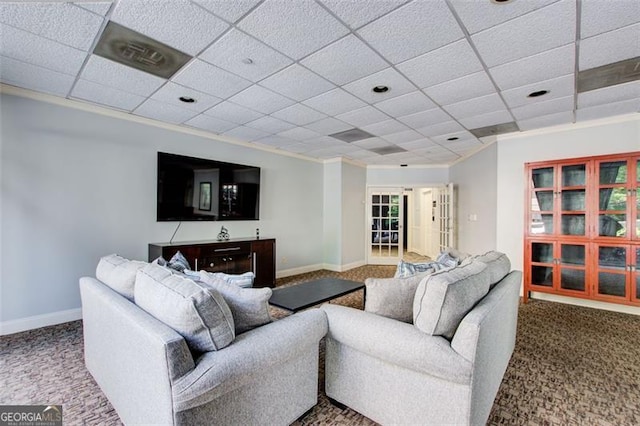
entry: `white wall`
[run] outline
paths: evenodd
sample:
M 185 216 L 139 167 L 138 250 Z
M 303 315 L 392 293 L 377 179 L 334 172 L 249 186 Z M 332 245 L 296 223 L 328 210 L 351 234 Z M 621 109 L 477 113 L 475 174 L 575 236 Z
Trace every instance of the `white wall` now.
M 440 166 L 426 167 L 396 167 L 367 167 L 367 186 L 375 186 L 416 187 L 426 187 L 449 182 L 449 168 Z
M 630 117 L 576 124 L 543 131 L 532 131 L 509 137 L 505 136 L 498 137 L 497 148 L 497 177 L 496 248 L 509 256 L 513 268 L 523 270 L 524 218 L 525 162 L 531 162 L 639 151 L 640 147 L 640 118 L 636 115 Z M 571 298 L 562 298 L 567 302 L 604 308 L 631 311 L 640 314 L 640 309 L 600 303 Z
M 156 152 L 160 151 L 258 166 L 262 168 L 260 221 L 232 222 L 184 222 L 176 235 L 175 241 L 214 239 L 224 223 L 232 237 L 254 237 L 256 228 L 260 228 L 261 237 L 276 237 L 278 258 L 287 257 L 287 264 L 276 263 L 280 274 L 283 269 L 307 267 L 322 262 L 323 216 L 323 164 L 222 142 L 198 136 L 6 94 L 0 97 L 1 148 L 0 155 L 0 221 L 2 260 L 0 271 L 0 325 L 36 316 L 71 310 L 76 311 L 80 306 L 78 278 L 84 275 L 94 275 L 98 259 L 103 255 L 116 252 L 128 258 L 147 260 L 147 243 L 168 241 L 176 228 L 177 222 L 156 222 Z
M 366 207 L 366 168 L 354 165 L 346 162 L 342 162 L 342 208 L 339 210 L 342 218 L 342 231 L 341 235 L 342 245 L 342 249 L 341 264 L 344 269 L 355 266 L 359 266 L 365 263 L 366 219 L 365 211 Z M 330 205 L 325 205 L 325 211 L 334 207 Z
M 324 231 L 323 240 L 323 262 L 330 269 L 339 269 L 342 256 L 342 243 L 341 239 L 342 231 L 342 163 L 337 161 L 326 163 L 324 168 L 323 203 L 325 207 L 323 214 L 323 227 Z
M 496 248 L 497 173 L 497 144 L 492 144 L 468 159 L 454 165 L 450 169 L 450 179 L 457 185 L 457 204 L 458 248 L 464 252 L 475 254 L 479 254 Z

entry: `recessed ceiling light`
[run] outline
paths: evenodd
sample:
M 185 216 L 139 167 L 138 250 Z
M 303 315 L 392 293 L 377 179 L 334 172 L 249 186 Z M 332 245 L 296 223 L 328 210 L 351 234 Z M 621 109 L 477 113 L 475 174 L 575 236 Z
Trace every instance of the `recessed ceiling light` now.
M 194 103 L 197 101 L 193 98 L 184 96 L 180 96 L 182 97 L 179 97 L 179 100 L 185 103 Z
M 376 93 L 384 93 L 388 91 L 389 89 L 389 87 L 384 85 L 379 85 L 374 87 L 373 87 L 372 91 Z
M 446 139 L 448 140 L 446 141 L 454 141 L 460 139 L 457 137 L 451 137 Z
M 253 64 L 253 60 L 250 58 L 246 58 L 242 59 L 242 61 L 244 64 Z
M 526 96 L 532 98 L 542 96 L 549 93 L 549 91 L 547 90 L 539 90 L 541 91 L 536 91 L 529 94 Z
M 400 167 L 406 167 L 409 165 L 405 164 L 401 164 Z

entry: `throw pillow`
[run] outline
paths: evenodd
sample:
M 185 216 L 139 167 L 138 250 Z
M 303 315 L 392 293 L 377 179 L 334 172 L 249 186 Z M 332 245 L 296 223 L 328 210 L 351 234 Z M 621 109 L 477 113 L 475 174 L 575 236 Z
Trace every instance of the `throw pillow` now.
M 96 278 L 123 296 L 132 301 L 134 298 L 134 287 L 137 272 L 148 264 L 145 262 L 126 259 L 116 254 L 112 254 L 107 256 L 102 257 L 99 262 L 96 269 Z
M 215 290 L 220 293 L 228 305 L 234 318 L 235 328 L 236 335 L 257 327 L 268 323 L 272 321 L 269 311 L 269 306 L 268 302 L 272 294 L 271 288 L 243 288 L 225 281 L 219 278 L 213 273 L 209 273 L 205 271 L 200 271 L 200 279 L 203 284 Z
M 405 278 L 413 276 L 419 273 L 428 272 L 434 272 L 442 268 L 438 263 L 431 261 L 429 262 L 413 263 L 402 260 L 398 263 L 394 277 L 395 278 Z
M 254 282 L 255 274 L 250 271 L 242 274 L 228 274 L 220 272 L 208 273 L 208 275 L 222 280 L 228 283 L 241 287 L 252 287 Z
M 453 257 L 449 252 L 445 251 L 442 251 L 438 256 L 436 260 L 436 262 L 448 268 L 452 268 L 458 265 L 459 264 L 459 260 L 458 259 Z
M 443 336 L 448 339 L 452 339 L 459 324 L 465 316 L 489 291 L 489 275 L 486 271 L 486 264 L 474 261 L 466 265 L 429 275 L 420 282 L 416 291 L 413 304 L 413 313 L 414 325 L 422 331 L 431 335 Z
M 137 274 L 135 289 L 135 303 L 156 318 L 175 330 L 184 337 L 189 347 L 196 352 L 205 352 L 219 350 L 229 345 L 235 339 L 235 330 L 233 318 L 230 310 L 223 297 L 217 292 L 191 280 L 172 273 L 166 269 L 155 264 L 149 264 Z
M 415 275 L 404 278 L 369 278 L 365 280 L 366 291 L 365 306 L 364 310 L 379 315 L 405 322 L 412 323 L 413 319 L 413 301 L 417 287 L 422 279 L 430 274 L 430 272 L 422 272 Z
M 495 251 L 489 251 L 489 252 L 474 257 L 474 260 L 487 264 L 487 271 L 489 275 L 490 283 L 490 288 L 492 288 L 510 272 L 511 268 L 510 260 L 508 258 L 506 254 Z
M 187 260 L 181 252 L 177 251 L 167 264 L 167 266 L 177 271 L 182 272 L 185 270 L 190 270 L 190 266 Z

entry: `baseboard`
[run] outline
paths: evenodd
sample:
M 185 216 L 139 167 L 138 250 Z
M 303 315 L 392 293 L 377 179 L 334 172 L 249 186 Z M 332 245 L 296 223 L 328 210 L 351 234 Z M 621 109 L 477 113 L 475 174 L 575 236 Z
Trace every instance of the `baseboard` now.
M 569 297 L 539 292 L 531 292 L 530 298 L 532 299 L 549 301 L 573 305 L 610 311 L 636 315 L 640 315 L 640 308 L 632 306 L 604 302 L 578 298 Z
M 77 308 L 68 310 L 33 316 L 19 319 L 2 322 L 0 322 L 0 335 L 7 335 L 44 327 L 63 323 L 77 320 L 82 318 L 82 312 L 81 308 Z
M 323 269 L 324 269 L 336 272 L 342 272 L 358 267 L 362 266 L 366 264 L 365 261 L 356 261 L 358 262 L 353 262 L 349 264 L 338 265 L 332 264 L 325 264 L 323 265 Z

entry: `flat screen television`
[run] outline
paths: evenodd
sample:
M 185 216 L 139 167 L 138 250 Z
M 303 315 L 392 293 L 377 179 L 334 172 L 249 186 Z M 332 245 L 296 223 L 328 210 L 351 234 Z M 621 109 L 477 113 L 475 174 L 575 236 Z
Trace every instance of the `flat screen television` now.
M 259 220 L 260 176 L 260 167 L 230 163 L 166 153 L 158 152 L 157 171 L 157 221 L 214 221 Z

